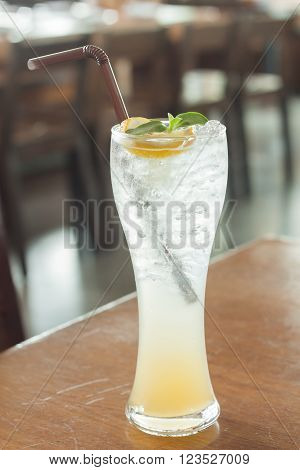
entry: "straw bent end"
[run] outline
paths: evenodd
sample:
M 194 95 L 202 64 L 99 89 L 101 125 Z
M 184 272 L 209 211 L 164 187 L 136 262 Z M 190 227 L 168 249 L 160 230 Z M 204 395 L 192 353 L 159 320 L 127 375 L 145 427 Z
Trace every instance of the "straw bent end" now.
M 27 63 L 27 65 L 28 69 L 32 71 L 35 70 L 36 70 L 42 67 L 42 65 L 39 60 L 40 59 L 29 59 Z

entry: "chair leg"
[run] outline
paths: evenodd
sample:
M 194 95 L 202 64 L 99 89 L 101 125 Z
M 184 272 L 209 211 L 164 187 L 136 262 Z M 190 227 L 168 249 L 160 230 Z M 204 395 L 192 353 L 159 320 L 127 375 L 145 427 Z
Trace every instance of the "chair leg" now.
M 236 185 L 236 178 L 235 163 L 236 159 L 234 157 L 234 151 L 232 151 L 232 141 L 234 137 L 231 126 L 232 122 L 227 113 L 225 114 L 224 115 L 223 122 L 226 127 L 227 131 L 228 149 L 228 187 L 227 189 L 229 197 L 234 198 L 237 196 Z
M 69 152 L 69 168 L 70 184 L 73 198 L 80 203 L 78 205 L 80 223 L 83 224 L 86 235 L 85 237 L 83 233 L 79 232 L 78 246 L 81 247 L 86 243 L 90 249 L 96 248 L 96 222 L 95 218 L 96 210 L 92 189 L 93 181 L 90 174 L 90 167 L 91 162 L 89 161 L 88 154 L 83 155 L 76 147 Z
M 68 162 L 68 174 L 70 190 L 73 203 L 76 207 L 78 212 L 76 218 L 76 222 L 80 228 L 78 231 L 78 237 L 76 241 L 77 247 L 81 247 L 85 242 L 85 236 L 86 228 L 85 223 L 86 215 L 85 211 L 86 207 L 86 195 L 82 184 L 80 168 L 78 162 L 78 154 L 75 148 L 74 148 L 69 151 L 67 156 Z M 84 232 L 81 230 L 84 226 Z M 70 215 L 66 213 L 67 217 Z
M 8 237 L 8 241 L 19 260 L 23 274 L 26 276 L 27 272 L 27 268 L 25 254 L 25 242 L 23 218 L 21 210 L 20 177 L 17 173 L 14 163 L 17 156 L 13 150 L 11 139 L 13 116 L 13 101 L 9 91 L 2 96 L 4 110 L 3 113 L 4 118 L 0 121 L 0 203 L 2 207 L 4 224 Z
M 248 149 L 246 137 L 243 111 L 240 99 L 238 98 L 233 104 L 229 110 L 226 109 L 224 115 L 224 121 L 227 128 L 229 151 L 229 189 L 232 196 L 240 195 L 249 195 L 251 191 L 248 158 Z
M 288 111 L 287 100 L 284 92 L 280 97 L 280 108 L 282 124 L 282 129 L 285 149 L 284 150 L 284 157 L 285 177 L 287 182 L 291 181 L 293 174 L 293 166 L 292 157 L 291 144 L 289 128 L 288 115 Z
M 11 346 L 24 340 L 24 332 L 22 324 L 20 311 L 17 299 L 16 293 L 11 274 L 4 236 L 2 232 L 1 219 L 0 221 L 0 268 L 1 290 L 1 303 L 0 314 L 2 318 L 1 325 L 2 331 L 4 328 L 4 339 L 2 333 L 0 341 L 0 350 Z
M 9 208 L 3 200 L 3 217 L 5 226 L 10 244 L 14 253 L 15 253 L 20 265 L 23 274 L 26 278 L 27 272 L 27 265 L 25 253 L 25 245 L 23 233 L 23 227 L 20 221 L 20 216 L 16 213 L 20 211 L 16 204 L 19 204 L 12 201 L 10 197 Z M 7 214 L 12 210 L 13 214 Z
M 25 254 L 25 244 L 24 227 L 22 214 L 20 204 L 21 199 L 20 194 L 20 190 L 18 182 L 18 178 L 13 168 L 11 168 L 8 162 L 3 161 L 1 167 L 2 178 L 1 179 L 1 187 L 0 196 L 3 213 L 3 217 L 10 244 L 18 259 L 24 276 L 27 274 L 27 266 Z
M 249 169 L 249 153 L 246 135 L 245 123 L 243 105 L 242 100 L 239 96 L 233 106 L 235 113 L 236 122 L 240 152 L 240 171 L 243 183 L 243 190 L 246 195 L 250 195 L 251 191 Z
M 94 158 L 89 139 L 83 135 L 79 135 L 76 145 L 69 154 L 69 158 L 71 185 L 73 196 L 83 202 L 85 214 L 81 214 L 85 219 L 85 224 L 87 231 L 89 246 L 92 250 L 102 246 L 99 238 L 100 234 L 99 229 L 99 204 L 101 200 L 101 181 L 97 181 L 98 176 L 95 166 Z
M 27 263 L 25 253 L 23 231 L 21 234 L 20 229 L 20 225 L 18 225 L 17 232 L 18 230 L 18 234 L 16 238 L 15 247 L 16 253 L 19 260 L 20 265 L 22 272 L 25 277 L 27 276 Z
M 111 247 L 109 240 L 107 238 L 107 231 L 108 227 L 107 220 L 107 203 L 110 204 L 112 192 L 110 181 L 110 166 L 104 160 L 104 155 L 109 162 L 110 154 L 110 141 L 106 137 L 102 137 L 95 132 L 93 133 L 96 144 L 92 143 L 91 153 L 93 168 L 93 177 L 96 183 L 96 199 L 98 202 L 98 209 L 96 219 L 96 235 L 98 249 L 103 250 Z

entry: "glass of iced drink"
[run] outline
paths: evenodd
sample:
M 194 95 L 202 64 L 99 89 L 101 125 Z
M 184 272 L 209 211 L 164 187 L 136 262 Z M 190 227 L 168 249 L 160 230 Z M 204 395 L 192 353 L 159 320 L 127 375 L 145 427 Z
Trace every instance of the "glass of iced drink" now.
M 225 127 L 217 121 L 207 121 L 203 116 L 197 120 L 196 113 L 188 113 L 190 117 L 184 121 L 184 114 L 177 119 L 170 115 L 169 121 L 132 118 L 112 128 L 111 159 L 111 171 L 114 196 L 131 255 L 136 282 L 139 313 L 139 345 L 135 379 L 126 408 L 126 414 L 130 422 L 147 433 L 170 436 L 179 436 L 193 434 L 211 425 L 218 417 L 220 409 L 212 387 L 207 363 L 204 327 L 204 303 L 207 271 L 217 224 L 224 201 L 227 181 L 227 144 Z
M 204 301 L 207 271 L 217 224 L 224 201 L 227 181 L 227 145 L 225 127 L 217 121 L 208 121 L 202 114 L 193 112 L 181 114 L 175 117 L 168 115 L 168 121 L 129 117 L 108 57 L 104 50 L 94 44 L 81 47 L 31 59 L 27 63 L 30 70 L 45 69 L 55 63 L 88 58 L 94 60 L 100 66 L 117 118 L 122 123 L 112 128 L 111 161 L 111 171 L 114 194 L 121 221 L 127 238 L 133 264 L 137 289 L 139 312 L 139 346 L 135 380 L 126 408 L 126 414 L 130 422 L 145 432 L 158 435 L 175 436 L 193 434 L 211 425 L 219 416 L 219 406 L 212 388 L 207 364 L 204 329 Z

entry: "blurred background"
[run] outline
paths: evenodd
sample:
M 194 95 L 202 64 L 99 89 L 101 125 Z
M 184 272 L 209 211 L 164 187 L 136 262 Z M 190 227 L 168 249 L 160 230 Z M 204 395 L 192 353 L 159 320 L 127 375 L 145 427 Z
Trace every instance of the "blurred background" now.
M 0 4 L 0 104 L 1 108 L 0 163 L 0 349 L 74 319 L 93 309 L 134 291 L 134 279 L 111 194 L 109 159 L 110 129 L 116 122 L 99 67 L 92 60 L 63 64 L 33 73 L 26 69 L 28 58 L 92 43 L 100 46 L 108 53 L 131 116 L 160 117 L 190 110 L 202 112 L 212 119 L 219 119 L 227 126 L 229 149 L 229 180 L 227 200 L 236 202 L 227 204 L 216 241 L 213 257 L 260 236 L 273 234 L 300 237 L 298 218 L 300 207 L 299 130 L 300 108 L 300 12 L 297 8 L 298 0 L 177 0 L 171 1 L 117 0 L 57 1 L 14 0 Z

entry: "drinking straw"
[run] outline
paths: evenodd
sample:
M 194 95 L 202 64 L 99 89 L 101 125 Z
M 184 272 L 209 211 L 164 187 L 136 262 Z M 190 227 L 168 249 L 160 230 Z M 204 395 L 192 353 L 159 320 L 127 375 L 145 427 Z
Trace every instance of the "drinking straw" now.
M 118 119 L 121 122 L 129 117 L 117 82 L 108 57 L 106 53 L 100 48 L 94 45 L 87 45 L 82 47 L 51 54 L 34 58 L 28 60 L 28 66 L 29 70 L 35 70 L 43 68 L 47 66 L 62 62 L 77 60 L 87 58 L 93 58 L 101 68 L 103 73 L 107 88 L 111 97 L 115 112 Z

